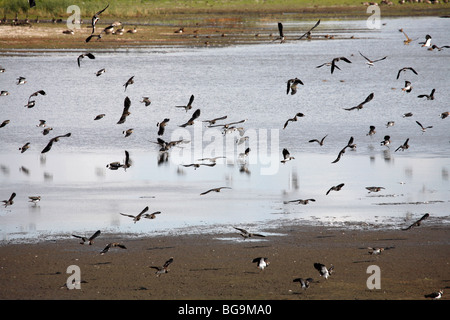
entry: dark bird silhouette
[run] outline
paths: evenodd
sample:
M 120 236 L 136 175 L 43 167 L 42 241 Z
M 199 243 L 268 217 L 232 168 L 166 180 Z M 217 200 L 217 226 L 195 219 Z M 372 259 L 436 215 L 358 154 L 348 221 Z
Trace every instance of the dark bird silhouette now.
M 98 120 L 102 119 L 105 115 L 106 114 L 101 114 L 97 115 L 94 119 L 94 120 Z
M 81 67 L 81 60 L 86 57 L 88 57 L 90 59 L 95 59 L 95 56 L 91 53 L 86 53 L 79 55 L 77 59 L 78 66 Z
M 345 108 L 343 109 L 349 111 L 357 109 L 358 110 L 362 109 L 364 105 L 372 100 L 374 96 L 374 93 L 372 93 L 368 95 L 365 100 L 356 106 L 349 108 Z
M 191 95 L 187 105 L 185 106 L 175 106 L 178 108 L 184 108 L 186 112 L 191 109 L 192 109 L 192 104 L 194 100 L 194 95 Z
M 141 219 L 142 215 L 146 213 L 149 209 L 148 205 L 147 207 L 146 207 L 137 215 L 133 215 L 121 213 L 119 214 L 127 217 L 129 217 L 133 218 L 134 223 L 135 223 Z
M 23 153 L 29 149 L 30 147 L 30 142 L 25 143 L 21 148 L 18 149 L 22 152 L 20 153 Z
M 425 298 L 430 298 L 434 300 L 440 299 L 441 298 L 443 294 L 443 290 L 442 289 L 440 290 L 439 291 L 424 295 Z
M 300 40 L 305 37 L 309 40 L 310 38 L 311 40 L 311 31 L 314 29 L 320 24 L 321 20 L 319 19 L 313 27 L 311 28 L 301 36 L 297 39 Z
M 103 68 L 99 70 L 95 73 L 97 77 L 101 75 L 107 71 L 105 70 L 107 69 Z
M 124 91 L 126 91 L 127 87 L 132 84 L 134 84 L 134 76 L 132 76 L 132 78 L 131 76 L 123 86 L 125 87 Z
M 95 27 L 96 23 L 100 20 L 99 19 L 100 14 L 104 12 L 109 6 L 109 3 L 105 8 L 99 11 L 94 14 L 91 20 L 92 31 L 92 35 L 95 31 Z
M 425 127 L 418 121 L 415 122 L 421 127 L 422 132 L 425 132 L 427 129 L 432 128 L 433 128 L 433 126 L 429 126 Z
M 162 274 L 168 273 L 169 271 L 168 266 L 174 261 L 173 257 L 171 257 L 162 265 L 164 266 L 150 266 L 150 268 L 158 270 L 154 273 L 159 277 Z
M 72 236 L 77 238 L 81 239 L 80 245 L 81 244 L 85 244 L 86 242 L 90 245 L 92 245 L 94 243 L 94 239 L 100 235 L 101 233 L 100 229 L 99 231 L 98 229 L 93 235 L 88 238 L 84 236 L 81 236 L 72 234 Z
M 119 161 L 111 162 L 105 166 L 111 170 L 117 170 L 120 168 L 124 168 L 125 170 L 130 167 L 131 167 L 131 161 L 129 153 L 126 149 L 125 152 L 125 158 L 124 163 L 120 163 Z
M 346 150 L 346 148 L 352 148 L 354 144 L 354 138 L 352 137 L 351 136 L 346 146 L 340 150 L 340 151 L 337 157 L 332 163 L 337 163 L 341 158 L 345 152 Z
M 2 201 L 4 205 L 5 209 L 8 206 L 10 206 L 14 204 L 14 201 L 13 201 L 16 196 L 16 194 L 17 193 L 13 192 L 8 200 L 4 200 Z
M 47 152 L 51 150 L 52 147 L 54 142 L 58 142 L 61 137 L 70 137 L 71 135 L 71 133 L 68 133 L 64 135 L 60 135 L 55 137 L 51 139 L 50 140 L 46 146 L 41 152 L 42 154 Z
M 380 145 L 383 146 L 387 146 L 389 147 L 391 140 L 390 142 L 390 137 L 391 136 L 388 135 L 384 136 L 383 142 L 382 140 L 380 143 Z
M 256 263 L 258 268 L 262 271 L 267 267 L 269 266 L 270 262 L 269 262 L 267 257 L 257 257 L 252 260 L 252 263 Z
M 143 97 L 141 103 L 143 103 L 146 105 L 144 106 L 149 106 L 151 103 L 151 99 L 150 101 L 149 97 Z
M 301 288 L 307 290 L 305 289 L 309 288 L 311 282 L 312 283 L 314 280 L 311 278 L 304 279 L 302 278 L 297 278 L 292 281 L 294 282 L 299 282 L 301 286 Z
M 290 155 L 289 151 L 285 148 L 282 150 L 283 160 L 281 160 L 281 163 L 286 163 L 288 161 L 295 159 L 295 158 Z
M 405 91 L 407 93 L 411 92 L 412 90 L 411 82 L 409 81 L 405 81 L 405 84 L 403 88 L 402 87 L 402 91 Z
M 10 123 L 10 120 L 5 120 L 0 124 L 0 128 L 2 128 L 6 126 L 6 125 Z
M 395 152 L 399 151 L 399 150 L 403 151 L 409 148 L 409 138 L 407 138 L 405 142 L 396 149 Z
M 289 91 L 292 95 L 296 94 L 297 90 L 298 84 L 303 85 L 304 85 L 302 81 L 296 77 L 297 78 L 289 79 L 287 82 L 287 89 L 286 94 L 289 94 Z
M 35 0 L 28 0 L 28 1 L 30 8 L 37 6 L 36 5 Z
M 102 39 L 102 35 L 103 31 L 101 33 L 97 35 L 93 34 L 89 35 L 85 40 L 86 43 L 90 42 L 93 38 L 97 38 L 97 41 L 101 39 Z
M 402 230 L 410 230 L 411 228 L 418 227 L 421 225 L 423 221 L 429 218 L 429 213 L 424 214 L 420 219 L 419 219 L 409 226 L 405 228 L 402 228 Z
M 332 186 L 326 193 L 327 196 L 331 191 L 340 191 L 344 185 L 344 183 L 342 183 L 335 186 Z
M 361 56 L 367 60 L 367 65 L 368 63 L 369 67 L 374 65 L 375 62 L 381 61 L 387 58 L 387 56 L 384 57 L 379 59 L 373 60 L 370 59 L 365 56 L 360 52 L 359 52 Z
M 369 189 L 369 193 L 374 192 L 378 192 L 382 190 L 382 189 L 386 189 L 384 187 L 372 186 L 370 187 L 365 187 L 368 191 Z
M 185 123 L 181 125 L 180 126 L 180 127 L 184 127 L 188 126 L 193 125 L 195 120 L 200 116 L 200 109 L 197 109 L 193 114 L 189 120 Z
M 375 134 L 376 133 L 376 129 L 375 131 L 376 127 L 372 125 L 369 127 L 369 132 L 365 135 L 370 136 L 371 136 Z
M 320 263 L 314 263 L 314 268 L 319 271 L 320 276 L 324 277 L 326 280 L 332 274 L 334 270 L 334 266 L 332 265 L 331 264 L 330 268 L 326 268 L 326 266 Z
M 15 84 L 20 85 L 27 83 L 26 78 L 21 76 L 15 80 L 17 80 L 17 83 Z
M 445 48 L 450 48 L 450 46 L 447 45 L 439 47 L 437 45 L 433 45 L 427 49 L 430 51 L 437 49 L 439 51 L 443 50 Z
M 127 249 L 125 245 L 124 245 L 120 243 L 115 242 L 107 244 L 105 248 L 99 253 L 102 255 L 103 255 L 108 252 L 111 248 L 116 248 Z
M 412 71 L 414 74 L 418 75 L 418 73 L 411 67 L 404 67 L 400 69 L 399 68 L 397 75 L 397 79 L 399 79 L 400 75 L 402 72 L 406 72 L 408 70 Z
M 158 122 L 157 125 L 159 127 L 158 131 L 158 135 L 161 136 L 164 134 L 165 128 L 167 124 L 170 120 L 169 118 L 165 118 L 162 122 Z
M 240 231 L 240 235 L 245 239 L 255 237 L 265 237 L 265 235 L 250 232 L 245 229 L 241 228 L 233 227 L 235 229 L 239 231 Z
M 431 93 L 429 95 L 425 94 L 418 95 L 418 98 L 422 98 L 426 97 L 428 101 L 429 100 L 434 100 L 434 97 L 435 89 L 432 89 Z
M 28 102 L 30 102 L 31 98 L 36 96 L 41 95 L 45 96 L 46 94 L 47 93 L 43 90 L 39 90 L 33 93 L 29 96 Z
M 131 135 L 134 131 L 134 130 L 135 129 L 132 128 L 128 129 L 124 131 L 123 130 L 123 135 L 124 133 L 126 138 L 127 137 Z
M 450 112 L 443 112 L 444 113 L 441 113 L 440 117 L 442 118 L 440 119 L 444 119 L 447 118 L 450 114 Z
M 37 205 L 38 201 L 39 203 L 41 199 L 41 196 L 29 196 L 28 199 L 29 197 L 29 201 L 27 202 L 31 202 L 35 205 Z
M 222 120 L 228 119 L 227 118 L 227 116 L 224 116 L 216 118 L 209 120 L 204 120 L 201 122 L 208 122 L 210 126 L 211 125 L 214 125 L 217 121 Z
M 334 58 L 331 63 L 331 74 L 333 74 L 334 70 L 337 66 L 336 63 L 342 60 L 343 61 L 347 63 L 353 63 L 350 60 L 345 57 L 336 57 L 338 58 Z M 340 70 L 339 67 L 338 69 Z
M 216 188 L 210 189 L 204 192 L 200 193 L 200 195 L 205 195 L 211 192 L 217 192 L 217 193 L 221 191 L 223 189 L 232 189 L 229 187 L 220 187 Z
M 430 47 L 431 45 L 431 41 L 432 37 L 428 34 L 425 36 L 425 40 L 424 42 L 420 42 L 418 43 L 423 45 L 420 47 Z
M 288 119 L 285 123 L 283 127 L 283 129 L 285 129 L 289 123 L 290 122 L 295 122 L 297 121 L 299 117 L 303 117 L 306 116 L 302 113 L 298 113 L 292 118 Z
M 213 167 L 217 164 L 215 162 L 213 163 L 195 163 L 183 165 L 185 167 L 194 167 L 195 170 L 201 166 L 206 166 Z
M 129 111 L 131 105 L 131 101 L 129 97 L 126 97 L 124 100 L 124 106 L 122 114 L 117 124 L 121 124 L 125 122 L 127 117 L 131 114 Z
M 278 26 L 279 36 L 273 41 L 280 40 L 280 43 L 284 43 L 285 42 L 285 38 L 283 30 L 283 24 L 280 22 L 278 22 Z

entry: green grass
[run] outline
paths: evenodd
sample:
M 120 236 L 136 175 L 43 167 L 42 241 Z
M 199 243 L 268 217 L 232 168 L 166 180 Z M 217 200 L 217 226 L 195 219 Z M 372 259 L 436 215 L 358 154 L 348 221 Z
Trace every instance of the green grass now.
M 109 3 L 109 7 L 101 16 L 106 17 L 137 18 L 176 14 L 213 13 L 270 13 L 293 12 L 308 12 L 314 9 L 319 9 L 327 7 L 335 7 L 327 12 L 331 14 L 340 14 L 343 8 L 361 8 L 363 12 L 362 0 L 245 0 L 36 0 L 37 6 L 29 9 L 28 0 L 0 0 L 0 15 L 10 17 L 27 15 L 30 19 L 37 16 L 41 18 L 61 18 L 68 17 L 72 14 L 67 12 L 67 8 L 71 5 L 76 5 L 80 8 L 82 17 L 90 17 Z M 394 5 L 390 7 L 382 7 L 384 11 L 395 11 L 400 13 L 404 10 L 411 10 L 417 13 L 421 10 L 438 11 L 442 8 L 447 12 L 450 5 L 446 4 L 435 5 L 417 4 L 399 5 L 397 0 L 393 0 Z

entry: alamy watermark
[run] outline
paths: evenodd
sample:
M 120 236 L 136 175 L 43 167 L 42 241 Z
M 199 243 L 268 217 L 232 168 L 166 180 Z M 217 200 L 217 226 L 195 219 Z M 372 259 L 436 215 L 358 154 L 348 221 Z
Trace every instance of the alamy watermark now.
M 379 6 L 375 5 L 369 5 L 367 8 L 366 13 L 372 13 L 372 15 L 367 19 L 366 24 L 367 28 L 370 29 L 380 29 L 381 27 L 381 11 Z
M 379 266 L 375 265 L 371 265 L 367 267 L 366 273 L 371 274 L 368 278 L 366 282 L 367 288 L 371 290 L 376 289 L 381 289 L 381 270 Z

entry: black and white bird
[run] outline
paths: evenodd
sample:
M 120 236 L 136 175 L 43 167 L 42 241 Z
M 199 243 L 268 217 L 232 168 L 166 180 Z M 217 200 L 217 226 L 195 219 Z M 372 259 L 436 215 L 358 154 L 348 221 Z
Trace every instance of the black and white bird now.
M 346 151 L 347 148 L 353 148 L 355 146 L 354 141 L 353 135 L 349 140 L 346 146 L 342 148 L 338 154 L 337 158 L 333 161 L 331 162 L 333 163 L 337 163 L 339 161 Z
M 14 192 L 13 192 L 8 200 L 2 200 L 3 203 L 5 208 L 8 206 L 10 206 L 14 204 L 14 198 L 16 197 L 16 193 Z
M 28 199 L 29 197 L 29 202 L 31 202 L 36 206 L 38 202 L 42 201 L 41 200 L 41 196 L 29 196 Z
M 391 142 L 390 139 L 390 136 L 389 135 L 385 135 L 383 141 L 380 142 L 381 147 L 382 146 L 387 146 L 388 148 Z
M 297 78 L 289 79 L 287 82 L 287 89 L 286 94 L 292 93 L 290 94 L 292 95 L 296 94 L 298 85 L 304 85 L 304 84 L 301 80 L 296 77 Z
M 419 219 L 409 226 L 405 228 L 402 228 L 402 230 L 407 231 L 405 230 L 409 230 L 415 227 L 419 227 L 422 223 L 425 220 L 429 218 L 429 213 L 424 214 L 420 219 Z
M 378 192 L 382 190 L 382 189 L 386 189 L 383 187 L 376 186 L 372 186 L 370 187 L 364 187 L 369 191 L 368 193 L 374 192 Z
M 307 290 L 305 289 L 309 288 L 311 282 L 312 283 L 314 280 L 311 278 L 304 279 L 302 278 L 297 278 L 292 281 L 294 282 L 299 282 L 301 286 L 301 288 Z
M 399 68 L 397 75 L 397 79 L 399 79 L 401 73 L 406 72 L 408 70 L 412 71 L 414 74 L 418 75 L 418 74 L 415 69 L 414 69 L 411 67 L 404 67 L 400 69 Z
M 367 60 L 367 65 L 368 63 L 369 67 L 373 66 L 375 62 L 381 61 L 387 58 L 387 56 L 384 57 L 379 59 L 373 60 L 370 59 L 365 56 L 360 52 L 359 52 L 361 56 Z
M 81 239 L 81 240 L 80 244 L 84 245 L 86 242 L 90 245 L 92 245 L 94 243 L 94 239 L 98 237 L 101 233 L 100 229 L 99 231 L 98 229 L 94 234 L 89 237 L 81 236 L 73 234 L 71 235 L 74 237 Z
M 395 151 L 396 152 L 400 150 L 403 151 L 408 149 L 409 147 L 409 138 L 407 138 L 403 144 L 398 147 Z
M 95 73 L 97 77 L 105 73 L 107 71 L 105 70 L 107 69 L 103 68 L 99 70 Z
M 16 84 L 19 85 L 21 85 L 27 83 L 26 78 L 21 76 L 20 77 L 15 80 L 17 80 Z
M 132 215 L 128 214 L 120 213 L 120 215 L 132 218 L 134 222 L 135 223 L 140 220 L 143 215 L 149 210 L 149 208 L 148 206 L 146 207 L 137 215 Z
M 284 43 L 285 42 L 285 38 L 283 30 L 283 24 L 280 22 L 278 22 L 278 26 L 279 36 L 273 41 L 280 40 L 280 43 Z
M 418 43 L 423 45 L 420 47 L 430 47 L 431 45 L 431 41 L 432 37 L 428 34 L 425 36 L 425 40 L 424 42 L 420 42 Z
M 126 121 L 127 117 L 131 114 L 129 111 L 131 105 L 131 101 L 129 97 L 127 96 L 124 100 L 124 107 L 120 118 L 117 124 L 122 124 Z
M 162 121 L 157 123 L 157 127 L 159 128 L 158 131 L 158 136 L 162 136 L 164 134 L 165 128 L 167 124 L 170 120 L 169 118 L 166 118 Z
M 329 135 L 325 135 L 322 139 L 318 140 L 320 139 L 312 139 L 307 142 L 311 143 L 316 142 L 321 146 L 323 146 L 325 138 Z
M 132 84 L 134 84 L 134 76 L 131 76 L 126 82 L 123 86 L 125 87 L 124 91 L 126 91 L 127 87 Z
M 284 125 L 283 128 L 284 129 L 286 128 L 290 121 L 291 122 L 295 122 L 297 121 L 299 117 L 304 117 L 305 115 L 303 113 L 299 112 L 297 113 L 296 113 L 294 117 L 287 120 Z
M 426 127 L 422 125 L 419 121 L 416 121 L 416 122 L 421 128 L 422 132 L 425 132 L 427 129 L 432 128 L 434 127 L 432 126 L 426 126 Z
M 200 109 L 197 109 L 192 115 L 190 119 L 185 123 L 181 125 L 180 126 L 180 127 L 184 127 L 188 126 L 193 125 L 195 120 L 199 117 L 201 112 Z
M 198 163 L 184 164 L 181 166 L 188 167 L 194 167 L 195 170 L 201 166 L 206 166 L 213 167 L 217 164 L 215 162 L 213 163 Z
M 134 129 L 132 128 L 130 128 L 122 132 L 125 136 L 126 137 L 130 136 L 134 131 Z
M 443 294 L 443 290 L 442 289 L 436 292 L 433 292 L 429 294 L 424 295 L 425 298 L 430 298 L 434 300 L 436 300 L 441 298 Z
M 411 86 L 411 82 L 409 81 L 405 81 L 405 84 L 403 88 L 402 87 L 402 91 L 405 91 L 407 93 L 411 92 L 413 87 Z
M 191 95 L 189 100 L 187 104 L 188 105 L 182 106 L 175 106 L 178 108 L 184 108 L 186 112 L 191 109 L 192 109 L 192 104 L 194 100 L 194 95 Z
M 205 122 L 209 123 L 210 126 L 216 124 L 216 122 L 220 120 L 224 120 L 228 118 L 227 117 L 225 114 L 225 116 L 214 118 L 210 120 L 204 120 L 201 122 Z
M 254 233 L 250 232 L 245 229 L 241 228 L 233 227 L 235 229 L 239 231 L 240 231 L 240 235 L 245 239 L 255 237 L 264 237 L 266 236 L 258 233 Z
M 68 133 L 64 135 L 60 135 L 55 137 L 51 139 L 41 152 L 42 154 L 46 153 L 50 151 L 52 147 L 54 142 L 58 142 L 60 138 L 65 137 L 70 137 L 71 135 L 71 133 Z
M 434 100 L 434 97 L 435 89 L 432 89 L 431 93 L 429 95 L 425 94 L 418 95 L 418 98 L 426 98 L 428 100 Z
M 154 273 L 159 277 L 162 274 L 168 273 L 169 271 L 168 266 L 174 261 L 173 257 L 171 257 L 162 265 L 164 266 L 150 266 L 150 268 L 158 270 Z
M 232 189 L 229 187 L 216 187 L 218 188 L 213 188 L 199 194 L 201 195 L 205 195 L 211 192 L 215 192 L 218 193 L 223 189 Z
M 320 276 L 325 277 L 323 278 L 328 279 L 333 272 L 334 271 L 334 267 L 332 264 L 329 269 L 324 265 L 320 263 L 314 263 L 314 268 L 319 271 Z
M 79 55 L 77 59 L 78 66 L 81 67 L 81 60 L 85 58 L 86 57 L 88 57 L 90 59 L 95 59 L 95 56 L 91 53 L 85 53 L 80 55 Z
M 301 36 L 297 39 L 300 40 L 305 37 L 309 40 L 311 39 L 311 31 L 314 29 L 320 24 L 321 20 L 319 19 L 313 27 L 311 28 Z
M 282 151 L 283 156 L 283 160 L 281 160 L 281 163 L 286 163 L 288 161 L 295 159 L 294 157 L 290 155 L 289 151 L 285 148 Z
M 450 48 L 450 46 L 449 45 L 445 45 L 440 47 L 436 45 L 433 45 L 427 49 L 430 51 L 432 51 L 436 49 L 436 50 L 440 51 L 444 49 L 445 48 Z
M 92 34 L 95 32 L 95 26 L 99 19 L 100 14 L 104 12 L 109 6 L 109 3 L 105 8 L 99 11 L 94 14 L 91 20 Z
M 102 255 L 103 255 L 108 252 L 111 248 L 116 248 L 127 249 L 126 246 L 120 243 L 116 242 L 111 242 L 113 243 L 108 243 L 104 249 L 99 253 Z
M 261 270 L 262 271 L 267 267 L 269 266 L 270 262 L 267 257 L 257 257 L 252 260 L 252 263 L 256 263 L 257 264 L 257 268 Z
M 151 101 L 149 97 L 145 97 L 141 98 L 144 100 L 140 101 L 140 102 L 145 104 L 145 106 L 149 106 L 151 103 Z
M 18 149 L 22 152 L 20 153 L 23 153 L 29 149 L 30 147 L 30 142 L 25 143 L 21 148 Z
M 345 184 L 344 183 L 340 183 L 342 184 L 339 184 L 335 186 L 333 186 L 329 189 L 328 190 L 326 193 L 327 196 L 331 191 L 340 191 Z
M 120 161 L 111 162 L 105 166 L 111 170 L 117 170 L 120 168 L 124 168 L 126 172 L 126 169 L 130 167 L 131 167 L 132 163 L 129 153 L 126 149 L 125 152 L 125 158 L 123 163 L 120 163 Z
M 312 198 L 308 198 L 310 199 L 299 199 L 287 201 L 282 202 L 285 204 L 291 203 L 295 203 L 305 205 L 309 204 L 309 202 L 315 202 L 316 200 Z
M 331 63 L 331 74 L 333 74 L 334 70 L 337 66 L 336 63 L 342 60 L 343 61 L 347 63 L 353 63 L 350 60 L 345 57 L 336 57 L 338 58 L 334 58 Z M 341 69 L 337 68 L 338 69 L 340 70 Z
M 365 135 L 370 136 L 371 136 L 375 134 L 376 132 L 376 127 L 372 125 L 369 127 L 369 132 Z
M 355 110 L 355 109 L 358 110 L 362 109 L 364 105 L 372 100 L 374 96 L 374 93 L 372 93 L 368 95 L 365 100 L 356 106 L 348 108 L 343 108 L 343 109 L 348 111 Z

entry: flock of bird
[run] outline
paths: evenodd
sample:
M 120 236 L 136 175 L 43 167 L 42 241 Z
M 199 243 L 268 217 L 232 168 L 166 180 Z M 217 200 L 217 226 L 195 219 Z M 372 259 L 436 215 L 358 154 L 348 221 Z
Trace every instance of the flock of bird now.
M 171 119 L 165 118 L 157 124 L 158 129 L 157 133 L 158 137 L 156 142 L 160 147 L 160 152 L 166 153 L 173 147 L 185 142 L 184 140 L 166 142 L 162 137 L 165 133 L 165 128 Z M 202 121 L 208 123 L 208 127 L 221 127 L 224 133 L 244 129 L 235 125 L 244 123 L 247 119 L 226 123 L 217 123 L 228 118 L 224 116 L 212 119 Z M 142 219 L 154 219 L 162 211 L 149 212 L 148 206 L 136 215 L 120 213 L 120 215 L 130 218 L 135 224 Z M 337 64 L 342 61 L 348 64 L 353 63 L 346 57 L 337 57 L 316 67 L 320 68 L 324 66 L 330 67 L 330 74 L 342 68 Z M 105 166 L 111 170 L 126 169 L 132 165 L 129 153 L 125 150 L 125 158 L 124 162 L 114 161 Z M 286 80 L 286 94 L 295 95 L 298 91 L 298 85 L 304 85 L 302 80 L 296 77 Z M 315 262 L 313 266 L 324 279 L 328 279 L 334 272 L 334 265 L 327 268 L 324 264 Z M 96 25 L 102 12 L 109 8 L 109 3 L 105 8 L 95 13 L 91 20 L 92 32 L 85 42 L 89 42 L 92 37 L 101 37 L 101 33 L 95 36 Z M 198 168 L 202 166 L 214 167 L 217 159 L 222 157 L 215 158 L 199 159 L 203 162 L 187 164 L 182 166 Z M 81 240 L 80 244 L 92 245 L 101 234 L 99 230 L 89 237 L 72 234 L 72 236 Z M 127 96 L 124 100 L 123 112 L 117 124 L 124 124 L 130 113 L 131 100 Z M 62 138 L 71 137 L 71 132 L 51 138 L 48 143 L 42 150 L 42 154 L 49 152 L 54 144 Z M 251 260 L 261 271 L 268 267 L 270 263 L 269 258 L 260 256 Z M 374 99 L 374 93 L 370 93 L 364 100 L 355 106 L 343 109 L 347 111 L 360 110 Z M 47 95 L 43 89 L 30 94 L 25 108 L 33 108 L 36 104 L 35 97 Z M 332 163 L 337 163 L 348 149 L 357 148 L 352 136 L 349 141 L 340 151 L 337 157 Z M 156 276 L 169 272 L 168 266 L 173 262 L 173 256 L 161 266 L 151 266 L 150 268 L 156 269 Z M 201 113 L 200 109 L 196 109 L 187 121 L 178 127 L 192 126 L 199 118 Z M 128 249 L 124 244 L 117 242 L 110 242 L 99 253 L 104 255 L 112 248 Z M 264 235 L 250 232 L 242 228 L 234 227 L 244 239 L 255 237 L 265 237 Z M 442 50 L 450 46 L 439 46 L 431 45 L 431 36 L 427 35 L 422 45 L 430 50 Z M 292 282 L 299 282 L 303 289 L 307 289 L 314 280 L 309 278 L 295 278 Z M 175 105 L 176 108 L 184 109 L 186 113 L 193 108 L 194 100 L 193 93 L 185 105 Z M 312 198 L 284 201 L 284 205 L 291 203 L 306 205 L 317 200 Z M 84 58 L 92 59 L 96 58 L 94 54 L 88 52 L 77 56 L 77 63 L 80 69 Z M 373 67 L 375 63 L 385 60 L 387 56 L 376 59 L 370 59 L 360 52 L 358 53 L 366 60 L 369 67 Z M 287 148 L 283 148 L 281 163 L 296 159 L 290 153 Z M 203 191 L 201 196 L 214 192 L 218 193 L 225 189 L 232 189 L 226 186 L 222 186 Z M 428 213 L 403 230 L 408 230 L 418 226 L 429 217 Z M 283 126 L 285 130 L 289 123 L 298 121 L 298 118 L 304 117 L 304 113 L 296 113 L 293 118 L 287 119 Z M 283 30 L 283 25 L 280 21 L 278 27 L 280 43 L 285 43 L 287 38 Z M 313 30 L 320 24 L 320 19 L 313 27 L 296 40 L 305 38 L 311 39 Z M 326 192 L 326 196 L 332 191 L 338 192 L 345 186 L 344 182 L 330 187 Z M 17 193 L 13 192 L 9 199 L 3 200 L 4 207 L 12 206 Z M 370 254 L 380 254 L 391 247 L 381 248 L 368 247 Z M 405 67 L 397 71 L 397 80 L 403 72 L 411 72 L 418 75 L 417 71 L 410 67 Z M 420 94 L 417 98 L 425 98 L 429 100 L 434 100 L 435 88 L 428 94 Z M 405 81 L 405 85 L 401 90 L 409 94 L 413 88 L 410 81 Z M 328 134 L 321 138 L 308 140 L 310 144 L 317 142 L 322 147 Z M 409 138 L 394 151 L 406 151 L 409 147 Z M 134 75 L 123 84 L 125 93 L 129 86 L 134 84 Z M 378 186 L 370 186 L 365 188 L 370 192 L 378 192 L 385 188 Z M 41 196 L 30 196 L 28 200 L 35 205 L 41 200 Z M 380 145 L 390 147 L 390 136 L 386 135 Z M 25 77 L 18 77 L 16 85 L 23 85 L 27 82 Z M 29 149 L 30 143 L 28 142 L 18 149 L 23 153 Z M 142 103 L 149 107 L 151 103 L 150 97 L 143 97 Z M 433 126 L 423 126 L 420 122 L 416 121 L 423 132 Z M 438 298 L 442 297 L 442 290 L 437 293 L 426 297 Z M 123 134 L 127 137 L 133 133 L 133 129 L 123 130 Z M 368 135 L 376 134 L 375 126 L 370 126 Z M 399 29 L 407 38 L 403 43 L 408 44 L 414 40 L 407 37 L 404 31 Z M 246 157 L 252 151 L 248 147 L 241 156 Z M 10 120 L 5 120 L 0 124 L 0 128 L 7 126 Z M 93 120 L 101 120 L 106 114 L 99 114 Z M 102 69 L 95 73 L 97 77 L 104 73 L 106 69 Z M 47 135 L 53 128 L 47 127 L 42 134 Z M 450 112 L 441 113 L 441 119 L 447 118 Z M 45 127 L 45 120 L 41 120 L 38 126 Z M 1 96 L 8 95 L 8 91 L 2 91 Z

